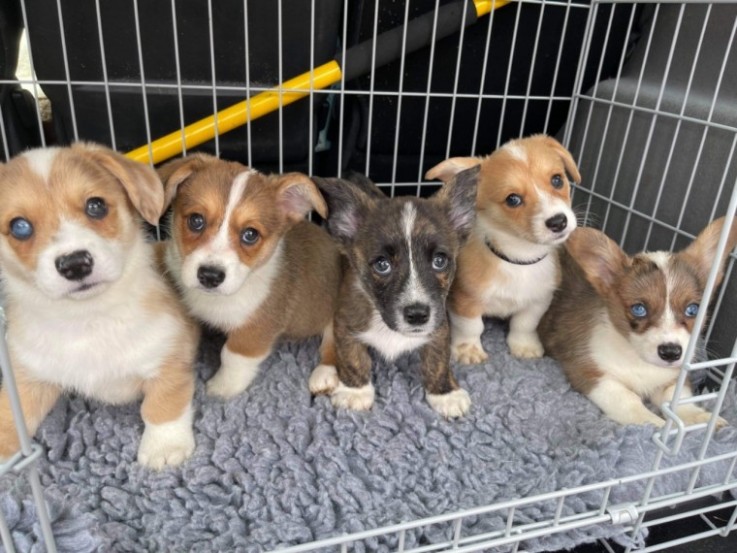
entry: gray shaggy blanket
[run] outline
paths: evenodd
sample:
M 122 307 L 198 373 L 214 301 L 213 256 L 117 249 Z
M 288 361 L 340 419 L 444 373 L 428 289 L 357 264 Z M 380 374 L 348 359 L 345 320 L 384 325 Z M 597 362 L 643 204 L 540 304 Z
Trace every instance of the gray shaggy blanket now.
M 378 399 L 370 413 L 336 411 L 326 397 L 312 398 L 307 388 L 308 373 L 317 360 L 317 343 L 283 344 L 263 365 L 262 372 L 247 392 L 229 403 L 206 398 L 202 383 L 215 372 L 222 337 L 208 335 L 203 341 L 197 368 L 199 377 L 196 399 L 196 453 L 185 465 L 155 474 L 134 462 L 142 427 L 137 405 L 111 407 L 73 396 L 59 402 L 36 436 L 48 455 L 39 465 L 58 547 L 62 551 L 262 551 L 488 504 L 650 471 L 657 449 L 651 439 L 653 427 L 622 427 L 606 419 L 588 400 L 571 389 L 553 360 L 521 361 L 508 356 L 501 324 L 488 322 L 484 342 L 493 355 L 487 366 L 456 367 L 456 374 L 474 401 L 471 413 L 461 420 L 443 421 L 426 403 L 414 356 L 392 364 L 378 363 L 373 373 Z M 25 479 L 9 476 L 0 479 L 0 505 L 19 551 L 43 551 L 34 509 Z M 601 525 L 527 541 L 523 549 L 537 551 L 565 548 L 600 537 L 612 537 L 626 544 L 630 540 L 622 526 Z M 439 524 L 407 532 L 405 547 L 448 539 L 452 534 L 451 524 Z M 463 526 L 463 536 L 505 527 L 505 512 L 469 518 Z M 517 509 L 516 522 L 550 519 L 556 508 L 554 500 Z M 708 456 L 737 449 L 737 430 L 732 427 L 719 431 L 711 443 Z M 690 472 L 657 478 L 653 496 L 685 490 Z M 602 493 L 590 493 L 566 501 L 562 516 L 598 508 Z M 702 432 L 689 434 L 677 459 L 665 458 L 664 465 L 696 459 Z M 637 500 L 642 494 L 642 482 L 613 489 L 610 503 Z M 728 463 L 702 469 L 699 485 L 723 481 Z M 387 550 L 396 545 L 396 535 L 356 544 L 354 550 Z M 737 424 L 732 388 L 723 415 Z

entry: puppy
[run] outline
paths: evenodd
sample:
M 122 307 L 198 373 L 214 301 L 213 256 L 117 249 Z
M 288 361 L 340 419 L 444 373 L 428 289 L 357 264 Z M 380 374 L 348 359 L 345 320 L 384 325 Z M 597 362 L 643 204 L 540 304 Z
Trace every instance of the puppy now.
M 371 348 L 390 361 L 405 353 L 420 350 L 422 372 L 428 401 L 435 410 L 447 417 L 462 416 L 472 404 L 467 392 L 459 387 L 450 369 L 449 332 L 445 301 L 456 270 L 456 257 L 473 224 L 477 168 L 459 174 L 430 199 L 410 197 L 387 198 L 366 177 L 358 177 L 356 182 L 338 179 L 315 179 L 328 202 L 330 213 L 327 223 L 329 231 L 339 242 L 347 264 L 334 323 L 338 371 L 332 367 L 318 367 L 309 379 L 312 393 L 329 393 L 334 406 L 358 410 L 371 408 L 374 400 L 374 389 L 371 383 Z
M 580 174 L 571 154 L 553 138 L 542 134 L 510 141 L 487 157 L 450 158 L 426 172 L 426 178 L 446 181 L 468 167 L 481 166 L 476 200 L 477 218 L 471 237 L 461 251 L 458 261 L 458 272 L 449 297 L 452 352 L 457 361 L 468 364 L 480 363 L 488 358 L 480 342 L 484 327 L 482 316 L 510 318 L 510 328 L 507 341 L 512 355 L 523 358 L 535 358 L 543 356 L 543 348 L 536 332 L 538 322 L 547 309 L 560 278 L 555 249 L 568 238 L 577 223 L 571 207 L 569 175 L 579 183 Z
M 645 398 L 658 406 L 671 398 L 702 298 L 709 271 L 715 261 L 718 238 L 725 221 L 723 217 L 709 225 L 688 248 L 676 254 L 665 252 L 639 253 L 631 258 L 601 232 L 590 228 L 579 228 L 572 235 L 560 253 L 563 275 L 561 288 L 556 292 L 549 310 L 540 323 L 539 331 L 546 351 L 560 362 L 573 387 L 587 396 L 610 418 L 622 424 L 664 424 L 664 420 L 649 410 L 642 402 Z M 675 405 L 674 410 L 687 425 L 709 421 L 711 414 L 694 404 Z M 732 224 L 728 248 L 733 248 L 737 242 L 737 225 Z M 691 391 L 689 385 L 683 389 L 681 397 L 690 397 Z M 720 263 L 720 281 L 723 274 L 726 254 Z M 727 423 L 719 419 L 720 426 Z
M 341 275 L 340 254 L 330 236 L 321 228 L 303 219 L 314 208 L 322 217 L 326 216 L 326 205 L 316 186 L 307 176 L 297 173 L 267 176 L 238 163 L 223 161 L 208 155 L 196 154 L 168 163 L 158 171 L 165 186 L 166 204 L 173 202 L 170 239 L 165 255 L 166 265 L 192 314 L 228 335 L 221 353 L 221 368 L 207 384 L 208 394 L 228 398 L 245 391 L 257 374 L 259 364 L 268 356 L 279 338 L 299 339 L 322 335 L 321 364 L 334 365 L 332 322 Z
M 179 464 L 192 453 L 195 444 L 192 429 L 193 363 L 199 336 L 196 327 L 156 268 L 152 246 L 146 240 L 139 215 L 156 225 L 165 199 L 155 172 L 108 149 L 90 144 L 77 144 L 67 148 L 50 148 L 28 151 L 0 167 L 0 262 L 8 323 L 8 344 L 27 428 L 32 435 L 62 392 L 70 391 L 111 404 L 127 403 L 143 395 L 141 413 L 145 426 L 138 453 L 139 462 L 153 468 Z M 19 448 L 6 388 L 0 391 L 0 457 L 6 458 Z

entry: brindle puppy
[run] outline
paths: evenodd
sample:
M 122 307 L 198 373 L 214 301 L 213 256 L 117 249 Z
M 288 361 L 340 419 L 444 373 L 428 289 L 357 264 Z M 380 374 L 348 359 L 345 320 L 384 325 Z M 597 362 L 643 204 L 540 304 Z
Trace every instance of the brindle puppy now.
M 389 361 L 409 352 L 420 350 L 421 366 L 428 401 L 433 408 L 445 417 L 459 417 L 467 411 L 471 403 L 468 393 L 459 387 L 450 369 L 450 343 L 446 304 L 446 298 L 456 270 L 456 257 L 474 222 L 477 173 L 477 167 L 458 174 L 429 199 L 410 197 L 387 198 L 368 178 L 358 175 L 351 181 L 340 179 L 315 179 L 329 206 L 328 229 L 340 244 L 346 270 L 338 301 L 334 324 L 337 369 L 318 367 L 310 377 L 310 389 L 314 394 L 327 393 L 335 406 L 358 410 L 369 409 L 374 402 L 374 388 L 371 382 L 371 358 L 367 348 L 372 348 Z

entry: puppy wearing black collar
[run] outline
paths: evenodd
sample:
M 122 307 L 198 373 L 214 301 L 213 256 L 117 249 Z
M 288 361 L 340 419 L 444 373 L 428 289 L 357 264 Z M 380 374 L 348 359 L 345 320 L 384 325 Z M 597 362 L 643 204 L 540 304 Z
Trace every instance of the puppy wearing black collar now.
M 487 157 L 451 158 L 430 169 L 425 178 L 447 181 L 460 171 L 476 166 L 480 167 L 476 204 L 477 216 L 473 232 L 459 255 L 458 270 L 449 298 L 452 348 L 453 356 L 460 362 L 468 364 L 481 363 L 489 357 L 480 343 L 484 328 L 483 315 L 511 320 L 507 342 L 512 355 L 522 358 L 540 358 L 544 351 L 536 329 L 541 318 L 546 311 L 560 282 L 560 273 L 557 250 L 576 228 L 576 219 L 571 207 L 570 182 L 580 182 L 580 174 L 571 154 L 556 140 L 543 134 L 510 141 Z

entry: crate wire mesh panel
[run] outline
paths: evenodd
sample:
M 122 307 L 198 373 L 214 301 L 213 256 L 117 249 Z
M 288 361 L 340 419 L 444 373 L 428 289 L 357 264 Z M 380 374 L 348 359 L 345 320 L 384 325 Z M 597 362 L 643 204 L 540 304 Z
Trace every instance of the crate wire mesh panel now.
M 92 139 L 126 152 L 241 100 L 274 89 L 280 109 L 208 142 L 200 148 L 269 171 L 299 170 L 328 177 L 349 169 L 366 173 L 392 194 L 429 194 L 438 185 L 423 181 L 424 172 L 445 157 L 488 153 L 510 138 L 540 132 L 558 135 L 578 159 L 583 177 L 573 202 L 583 219 L 604 230 L 628 251 L 681 248 L 711 220 L 723 214 L 733 217 L 737 206 L 737 114 L 733 100 L 737 91 L 737 4 L 675 1 L 648 3 L 557 1 L 500 2 L 484 17 L 446 37 L 437 34 L 441 1 L 312 2 L 236 3 L 226 9 L 218 2 L 140 2 L 114 3 L 98 0 L 75 4 L 58 0 L 22 0 L 8 4 L 6 16 L 26 28 L 32 76 L 16 79 L 10 69 L 3 71 L 0 128 L 5 160 L 26 147 Z M 555 534 L 575 534 L 584 542 L 604 535 L 585 531 L 598 525 L 616 526 L 619 542 L 648 551 L 732 531 L 737 518 L 736 479 L 737 449 L 716 454 L 710 449 L 716 421 L 687 428 L 666 404 L 667 426 L 653 436 L 658 449 L 649 471 L 612 477 L 577 487 L 521 497 L 294 546 L 287 551 L 375 549 L 388 543 L 397 551 L 482 550 L 522 551 Z M 710 359 L 684 365 L 675 398 L 689 374 L 709 369 L 709 385 L 691 400 L 719 411 L 729 394 L 737 353 L 734 258 L 730 258 L 708 322 L 702 309 L 695 326 L 703 329 Z M 399 58 L 378 66 L 376 47 L 370 47 L 370 71 L 346 80 L 351 48 L 398 27 Z M 311 76 L 306 98 L 286 107 L 288 95 L 305 91 L 277 84 L 334 58 L 345 71 L 332 87 L 320 90 Z M 645 547 L 642 536 L 650 528 L 699 514 L 709 524 L 707 531 Z M 1 467 L 3 478 L 29 478 L 37 502 L 42 493 L 35 463 L 41 449 L 24 439 L 23 453 Z M 424 15 L 431 21 L 429 43 L 413 51 L 407 30 L 412 20 Z M 696 436 L 701 444 L 693 460 L 671 464 L 687 436 Z M 677 475 L 685 484 L 675 492 L 657 494 L 657 483 Z M 409 544 L 408 536 L 431 528 L 446 538 Z M 5 550 L 13 551 L 11 532 L 0 510 L 0 533 Z M 55 543 L 43 509 L 38 510 L 48 550 Z M 622 504 L 611 500 L 622 489 L 637 490 L 637 498 Z M 492 529 L 474 533 L 471 520 L 497 520 Z M 41 114 L 41 91 L 49 98 L 53 119 Z M 730 507 L 731 516 L 716 523 L 709 512 Z M 688 507 L 694 499 L 721 497 L 709 506 Z M 712 468 L 720 478 L 705 484 L 698 476 Z M 8 363 L 3 349 L 3 385 L 9 386 Z M 544 516 L 531 521 L 525 513 L 537 507 Z M 687 354 L 702 349 L 694 337 Z M 713 270 L 706 296 L 715 290 Z M 182 130 L 182 153 L 188 152 Z

